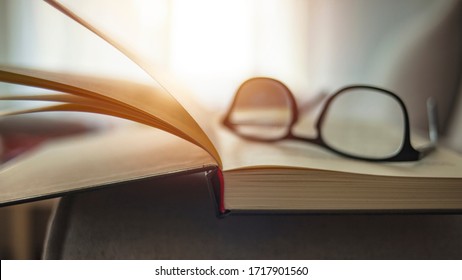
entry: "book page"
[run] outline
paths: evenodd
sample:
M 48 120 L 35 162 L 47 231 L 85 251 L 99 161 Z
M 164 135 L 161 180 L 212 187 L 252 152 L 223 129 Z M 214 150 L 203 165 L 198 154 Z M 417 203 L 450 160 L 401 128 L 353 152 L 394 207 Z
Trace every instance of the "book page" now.
M 128 81 L 104 79 L 102 78 L 81 76 L 63 73 L 59 73 L 23 68 L 0 66 L 0 81 L 44 88 L 51 90 L 73 94 L 79 96 L 95 99 L 96 106 L 98 100 L 118 106 L 126 107 L 128 112 L 132 111 L 139 115 L 143 115 L 146 121 L 145 123 L 162 129 L 189 141 L 197 145 L 205 150 L 221 164 L 220 158 L 212 143 L 202 129 L 184 108 L 169 94 L 162 89 L 151 85 L 132 83 Z M 102 106 L 101 111 L 111 109 Z
M 69 192 L 148 177 L 163 176 L 180 172 L 189 172 L 216 168 L 216 163 L 212 157 L 202 149 L 182 139 L 157 129 L 142 125 L 134 125 L 133 127 L 116 129 L 108 132 L 84 135 L 66 139 L 50 142 L 39 148 L 22 155 L 2 165 L 0 171 L 0 204 L 49 196 L 54 196 Z
M 4 96 L 0 97 L 0 100 L 10 100 L 19 101 L 23 100 L 32 101 L 45 101 L 59 103 L 56 105 L 52 105 L 32 108 L 30 109 L 19 109 L 8 111 L 1 111 L 0 116 L 8 116 L 32 113 L 65 111 L 70 112 L 83 112 L 101 114 L 112 116 L 129 120 L 158 128 L 164 130 L 168 130 L 168 127 L 160 123 L 153 124 L 153 120 L 138 111 L 128 108 L 120 104 L 110 102 L 106 100 L 99 100 L 97 99 L 60 93 L 54 93 L 56 94 L 36 95 L 26 95 Z
M 246 140 L 238 136 L 222 125 L 218 116 L 216 122 L 216 136 L 217 148 L 222 156 L 224 173 L 235 172 L 244 169 L 275 168 L 273 167 L 312 169 L 384 176 L 423 177 L 462 178 L 462 156 L 456 153 L 440 147 L 421 160 L 410 162 L 395 162 L 377 163 L 352 159 L 340 156 L 328 150 L 313 144 L 292 140 L 284 140 L 276 142 L 262 142 Z

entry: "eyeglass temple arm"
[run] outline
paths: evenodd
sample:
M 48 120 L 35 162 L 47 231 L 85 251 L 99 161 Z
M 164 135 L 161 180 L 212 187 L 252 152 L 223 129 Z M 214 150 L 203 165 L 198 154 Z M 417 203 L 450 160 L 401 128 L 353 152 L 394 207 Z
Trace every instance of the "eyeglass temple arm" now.
M 427 145 L 419 149 L 420 154 L 420 158 L 422 158 L 435 149 L 438 141 L 439 135 L 438 131 L 437 110 L 437 106 L 435 101 L 434 98 L 430 97 L 431 98 L 428 98 L 426 103 L 427 107 L 428 126 L 429 130 L 428 132 L 429 134 L 430 143 Z

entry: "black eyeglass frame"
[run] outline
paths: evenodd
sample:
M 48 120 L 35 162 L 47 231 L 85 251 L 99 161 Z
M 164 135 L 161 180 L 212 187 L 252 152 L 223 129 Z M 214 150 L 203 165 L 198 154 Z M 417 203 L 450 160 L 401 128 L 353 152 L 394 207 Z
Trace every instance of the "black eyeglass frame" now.
M 248 140 L 266 142 L 274 142 L 284 140 L 297 140 L 319 145 L 339 155 L 355 159 L 377 162 L 391 162 L 416 161 L 421 159 L 435 149 L 436 145 L 436 138 L 431 137 L 431 143 L 427 146 L 417 149 L 412 146 L 410 132 L 410 125 L 408 113 L 404 103 L 396 94 L 390 91 L 380 88 L 374 86 L 357 84 L 344 87 L 338 90 L 333 94 L 327 98 L 315 126 L 317 133 L 317 137 L 311 138 L 298 136 L 293 134 L 293 127 L 298 121 L 299 113 L 297 104 L 295 98 L 292 93 L 286 85 L 276 79 L 265 77 L 256 77 L 245 81 L 237 90 L 234 99 L 223 120 L 223 124 L 241 137 Z M 404 137 L 399 150 L 394 154 L 388 157 L 378 158 L 363 157 L 343 152 L 332 147 L 325 141 L 322 135 L 322 127 L 333 100 L 340 95 L 345 93 L 353 89 L 366 89 L 378 91 L 391 97 L 396 100 L 402 110 L 404 122 Z M 240 91 L 248 84 L 263 79 L 275 82 L 284 88 L 287 94 L 289 105 L 291 108 L 291 120 L 288 126 L 287 133 L 283 136 L 272 139 L 264 139 L 248 135 L 242 134 L 235 128 L 238 124 L 232 123 L 230 119 L 236 104 Z M 429 121 L 430 135 L 436 135 L 435 118 L 435 111 L 429 109 Z

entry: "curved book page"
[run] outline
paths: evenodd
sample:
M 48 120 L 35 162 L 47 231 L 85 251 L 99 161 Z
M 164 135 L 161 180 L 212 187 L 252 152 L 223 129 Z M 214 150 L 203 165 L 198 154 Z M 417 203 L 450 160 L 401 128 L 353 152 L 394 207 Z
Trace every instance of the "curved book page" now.
M 134 112 L 134 116 L 141 116 L 145 120 L 144 124 L 159 128 L 184 139 L 202 148 L 206 151 L 221 165 L 221 161 L 217 151 L 207 136 L 196 122 L 190 115 L 172 96 L 162 89 L 147 85 L 118 80 L 113 80 L 62 73 L 50 72 L 39 70 L 14 67 L 0 66 L 0 81 L 53 90 L 63 92 L 90 99 L 94 99 L 95 112 L 105 114 L 109 108 L 104 104 L 114 104 L 116 109 L 121 107 L 126 108 L 125 113 Z

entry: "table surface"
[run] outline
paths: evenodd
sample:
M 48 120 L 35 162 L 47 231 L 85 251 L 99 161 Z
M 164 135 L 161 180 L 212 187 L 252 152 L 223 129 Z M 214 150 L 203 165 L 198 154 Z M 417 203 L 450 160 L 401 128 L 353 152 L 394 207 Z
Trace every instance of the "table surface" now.
M 62 198 L 51 227 L 45 250 L 45 258 L 63 259 L 458 259 L 462 258 L 462 215 L 430 214 L 305 214 L 301 215 L 287 214 L 239 214 L 218 218 L 204 175 L 200 174 L 160 178 L 70 195 Z

